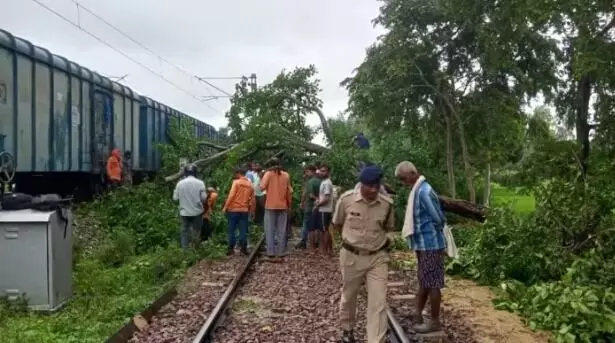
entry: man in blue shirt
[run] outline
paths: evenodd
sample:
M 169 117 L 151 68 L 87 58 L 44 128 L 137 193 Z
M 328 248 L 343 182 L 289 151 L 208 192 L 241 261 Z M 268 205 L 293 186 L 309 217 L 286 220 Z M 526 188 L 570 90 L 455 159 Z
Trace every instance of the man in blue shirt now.
M 369 154 L 370 144 L 368 139 L 364 136 L 363 132 L 358 132 L 356 136 L 353 136 L 352 143 L 358 150 L 355 156 L 358 162 L 357 165 L 358 173 L 365 167 L 369 165 Z
M 368 139 L 364 136 L 363 132 L 358 132 L 358 134 L 354 137 L 353 138 L 353 143 L 357 148 L 362 150 L 366 150 L 370 148 L 370 144 Z
M 415 166 L 411 162 L 405 161 L 398 164 L 395 171 L 395 176 L 403 183 L 412 188 L 407 205 L 406 216 L 402 236 L 407 237 L 410 248 L 416 252 L 417 260 L 417 273 L 419 284 L 419 289 L 416 299 L 416 312 L 413 319 L 414 328 L 417 333 L 427 333 L 441 330 L 440 318 L 441 290 L 444 286 L 444 258 L 446 246 L 446 241 L 443 231 L 446 220 L 440 205 L 438 197 L 433 189 L 418 172 Z M 424 322 L 422 313 L 429 298 L 431 306 L 431 321 Z
M 251 183 L 254 184 L 256 174 L 253 167 L 254 167 L 254 164 L 252 163 L 248 163 L 246 166 L 247 171 L 245 176 L 246 176 Z

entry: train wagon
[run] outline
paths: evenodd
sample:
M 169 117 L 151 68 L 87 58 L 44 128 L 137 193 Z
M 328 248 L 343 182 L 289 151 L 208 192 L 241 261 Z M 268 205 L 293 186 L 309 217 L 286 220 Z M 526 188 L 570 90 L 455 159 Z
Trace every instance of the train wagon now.
M 172 117 L 189 121 L 193 124 L 196 137 L 218 138 L 214 128 L 152 99 L 138 94 L 129 88 L 64 58 L 0 29 L 0 151 L 6 151 L 12 154 L 16 161 L 16 181 L 19 191 L 29 193 L 55 192 L 65 194 L 67 188 L 75 188 L 99 191 L 102 184 L 106 159 L 113 148 L 131 152 L 130 165 L 136 174 L 156 172 L 160 167 L 160 156 L 155 147 L 157 143 L 166 141 L 169 122 Z

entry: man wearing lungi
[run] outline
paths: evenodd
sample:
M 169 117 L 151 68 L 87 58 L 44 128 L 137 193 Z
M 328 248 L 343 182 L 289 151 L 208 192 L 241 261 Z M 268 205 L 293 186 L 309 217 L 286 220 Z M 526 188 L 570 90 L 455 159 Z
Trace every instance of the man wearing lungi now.
M 440 317 L 441 290 L 444 286 L 444 261 L 446 242 L 443 231 L 446 221 L 437 195 L 433 189 L 418 172 L 415 166 L 411 162 L 405 161 L 398 164 L 395 171 L 395 176 L 406 185 L 412 188 L 408 200 L 402 235 L 408 241 L 409 247 L 415 251 L 417 257 L 419 289 L 416 299 L 416 312 L 413 317 L 414 329 L 417 333 L 427 333 L 441 330 Z M 431 306 L 431 320 L 424 322 L 422 313 L 429 298 Z

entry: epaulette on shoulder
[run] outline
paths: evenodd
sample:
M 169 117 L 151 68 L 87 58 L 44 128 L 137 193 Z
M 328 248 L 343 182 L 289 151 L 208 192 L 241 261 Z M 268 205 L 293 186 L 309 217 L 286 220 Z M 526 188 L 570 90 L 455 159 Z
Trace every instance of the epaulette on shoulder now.
M 353 194 L 354 194 L 354 190 L 350 189 L 352 190 L 349 190 L 343 193 L 339 196 L 339 200 L 341 200 Z
M 381 193 L 378 193 L 378 194 L 380 198 L 381 199 L 391 204 L 395 203 L 394 202 L 394 200 L 392 198 Z

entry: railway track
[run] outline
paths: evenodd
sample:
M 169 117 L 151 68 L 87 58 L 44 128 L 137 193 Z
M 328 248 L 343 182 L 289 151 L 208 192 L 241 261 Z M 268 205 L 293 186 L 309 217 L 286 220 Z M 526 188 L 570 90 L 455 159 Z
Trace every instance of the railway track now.
M 201 261 L 202 265 L 194 267 L 187 276 L 183 288 L 172 300 L 162 307 L 157 314 L 153 315 L 149 323 L 142 319 L 141 324 L 131 337 L 127 339 L 118 339 L 107 341 L 115 343 L 125 342 L 136 343 L 158 343 L 167 342 L 190 343 L 212 342 L 212 334 L 223 318 L 225 311 L 259 254 L 264 242 L 263 236 L 252 247 L 249 256 L 234 255 L 223 261 Z M 133 322 L 139 322 L 133 318 Z
M 246 262 L 233 280 L 229 285 L 224 293 L 193 340 L 192 343 L 208 343 L 213 342 L 215 330 L 220 325 L 224 318 L 227 309 L 235 295 L 238 288 L 248 273 L 251 267 L 260 253 L 265 239 L 263 236 L 250 254 Z
M 312 251 L 290 252 L 283 263 L 264 263 L 258 259 L 265 239 L 261 238 L 252 248 L 249 257 L 234 256 L 215 270 L 204 271 L 211 275 L 221 276 L 214 282 L 203 282 L 199 279 L 197 286 L 181 294 L 154 316 L 150 324 L 127 341 L 133 343 L 157 343 L 161 342 L 202 343 L 218 342 L 222 343 L 285 342 L 339 342 L 338 310 L 339 296 L 339 263 L 336 257 L 326 258 Z M 413 306 L 413 300 L 399 296 L 411 292 L 412 288 L 406 274 L 391 270 L 389 277 L 388 342 L 395 343 L 426 342 L 445 342 L 446 337 L 422 338 L 414 335 L 407 320 L 397 320 L 406 317 L 405 311 Z M 354 332 L 358 342 L 364 342 L 366 299 L 364 289 L 359 295 L 358 322 Z M 218 283 L 217 292 L 210 290 Z
M 409 343 L 411 342 L 407 334 L 404 329 L 394 316 L 390 309 L 387 309 L 387 317 L 389 329 L 388 341 L 391 343 Z

